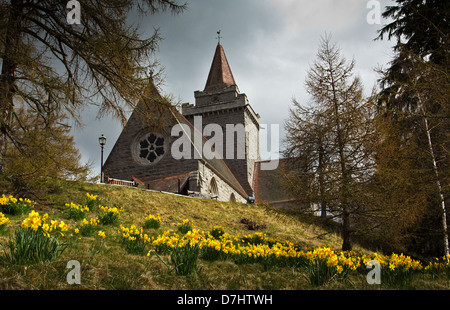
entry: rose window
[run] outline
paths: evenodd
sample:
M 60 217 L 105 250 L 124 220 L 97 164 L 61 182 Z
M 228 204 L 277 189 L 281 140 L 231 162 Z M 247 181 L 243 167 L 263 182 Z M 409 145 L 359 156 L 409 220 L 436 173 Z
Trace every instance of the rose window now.
M 164 147 L 165 141 L 163 136 L 155 133 L 150 133 L 140 140 L 139 141 L 139 155 L 140 159 L 148 161 L 149 163 L 153 163 L 162 157 L 165 153 Z

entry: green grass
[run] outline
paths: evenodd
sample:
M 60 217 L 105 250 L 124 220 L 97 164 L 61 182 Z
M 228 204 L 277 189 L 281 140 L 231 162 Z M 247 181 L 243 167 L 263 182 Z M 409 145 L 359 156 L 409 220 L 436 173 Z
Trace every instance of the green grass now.
M 71 243 L 55 261 L 27 265 L 17 265 L 1 259 L 4 254 L 0 247 L 0 289 L 57 289 L 156 290 L 160 289 L 173 290 L 194 289 L 231 290 L 250 289 L 254 290 L 279 289 L 393 289 L 385 286 L 367 285 L 365 275 L 351 276 L 343 281 L 332 280 L 319 287 L 312 287 L 304 269 L 291 267 L 276 267 L 265 270 L 261 264 L 237 264 L 229 260 L 210 261 L 199 259 L 197 269 L 200 271 L 183 277 L 170 271 L 164 262 L 170 259 L 169 255 L 161 255 L 162 260 L 155 255 L 148 257 L 144 254 L 134 254 L 127 252 L 123 245 L 118 225 L 144 227 L 146 215 L 160 215 L 162 222 L 158 229 L 144 228 L 144 232 L 150 236 L 156 236 L 168 230 L 176 232 L 178 224 L 187 219 L 192 220 L 194 228 L 204 231 L 210 231 L 213 226 L 222 226 L 225 232 L 235 235 L 246 235 L 256 231 L 249 231 L 246 225 L 240 222 L 243 218 L 250 219 L 265 228 L 261 230 L 270 237 L 292 241 L 300 247 L 330 246 L 339 249 L 342 243 L 339 235 L 315 224 L 315 219 L 306 219 L 265 206 L 229 203 L 198 199 L 128 188 L 87 183 L 58 181 L 61 189 L 56 192 L 46 194 L 36 200 L 35 210 L 41 214 L 48 213 L 48 217 L 66 221 L 70 228 L 64 238 Z M 85 205 L 87 192 L 102 198 L 102 204 L 123 209 L 116 224 L 108 225 L 99 225 L 98 229 L 106 233 L 106 238 L 102 239 L 95 233 L 89 237 L 76 236 L 73 231 L 81 221 L 67 218 L 65 203 L 72 202 Z M 421 275 L 414 278 L 410 288 L 419 289 L 450 289 L 449 280 L 445 277 L 434 279 L 427 275 Z M 65 279 L 69 270 L 66 266 L 69 260 L 78 260 L 81 265 L 81 285 L 69 285 Z M 9 238 L 27 215 L 8 216 L 11 222 L 0 234 L 0 243 L 6 244 Z M 87 218 L 99 215 L 94 209 L 87 214 Z M 364 250 L 356 245 L 355 250 Z

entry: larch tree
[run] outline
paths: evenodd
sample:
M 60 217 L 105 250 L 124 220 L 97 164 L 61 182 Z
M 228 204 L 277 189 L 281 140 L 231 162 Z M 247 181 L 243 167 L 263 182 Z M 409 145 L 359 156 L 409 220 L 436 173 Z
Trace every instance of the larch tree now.
M 142 97 L 149 85 L 149 74 L 154 81 L 157 77 L 155 54 L 160 37 L 157 29 L 144 38 L 137 24 L 130 24 L 129 14 L 145 16 L 167 10 L 175 14 L 183 11 L 187 5 L 178 3 L 174 0 L 101 0 L 79 1 L 41 0 L 0 0 L 0 57 L 2 61 L 0 76 L 0 173 L 5 171 L 6 157 L 10 148 L 9 154 L 26 154 L 32 146 L 26 138 L 31 130 L 21 120 L 19 113 L 28 115 L 48 127 L 67 126 L 70 121 L 81 125 L 80 111 L 90 104 L 98 107 L 99 116 L 109 114 L 125 122 L 127 113 Z M 78 4 L 78 22 L 73 23 L 76 5 Z M 59 121 L 55 121 L 55 117 L 62 117 Z
M 351 223 L 352 217 L 363 210 L 364 200 L 366 196 L 365 189 L 373 172 L 373 162 L 369 151 L 374 132 L 372 120 L 374 108 L 372 97 L 366 98 L 363 93 L 363 88 L 359 77 L 354 74 L 354 61 L 348 62 L 341 54 L 339 48 L 331 43 L 330 36 L 325 36 L 322 40 L 318 51 L 317 58 L 309 70 L 306 81 L 306 89 L 311 98 L 311 103 L 309 107 L 303 107 L 295 102 L 286 125 L 287 136 L 286 155 L 291 158 L 296 158 L 293 162 L 298 164 L 290 174 L 295 176 L 294 183 L 304 178 L 303 185 L 291 193 L 298 197 L 306 196 L 311 198 L 310 203 L 325 206 L 328 212 L 341 222 L 343 243 L 342 250 L 350 250 L 352 246 L 351 236 L 353 228 Z M 294 182 L 287 174 L 285 182 L 288 186 Z

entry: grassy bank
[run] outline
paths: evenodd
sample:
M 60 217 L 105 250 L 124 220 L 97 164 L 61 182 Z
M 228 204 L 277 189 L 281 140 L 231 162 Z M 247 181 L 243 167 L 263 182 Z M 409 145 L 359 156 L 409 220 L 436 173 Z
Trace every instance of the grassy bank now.
M 58 190 L 44 195 L 37 199 L 33 210 L 41 215 L 48 214 L 50 219 L 62 220 L 69 228 L 56 237 L 68 246 L 57 258 L 48 262 L 28 264 L 14 264 L 4 259 L 5 251 L 0 248 L 0 289 L 104 289 L 108 290 L 171 289 L 254 289 L 258 290 L 273 289 L 384 289 L 402 288 L 409 289 L 450 289 L 448 275 L 421 272 L 413 275 L 405 286 L 397 287 L 383 283 L 379 285 L 368 285 L 364 272 L 349 273 L 345 277 L 334 275 L 320 285 L 314 285 L 311 281 L 311 271 L 301 264 L 274 264 L 270 269 L 255 260 L 238 264 L 235 256 L 229 255 L 217 260 L 205 259 L 199 256 L 196 271 L 186 275 L 179 275 L 171 269 L 169 252 L 154 254 L 151 241 L 167 232 L 182 235 L 178 230 L 178 225 L 187 219 L 192 223 L 192 228 L 204 233 L 210 232 L 213 226 L 220 226 L 223 231 L 239 240 L 246 236 L 262 234 L 268 239 L 282 241 L 299 251 L 325 247 L 339 249 L 342 241 L 338 235 L 314 224 L 314 220 L 308 220 L 264 206 L 228 203 L 198 199 L 128 188 L 76 182 L 61 182 Z M 69 217 L 67 203 L 84 206 L 88 200 L 86 193 L 97 196 L 97 204 L 119 209 L 117 222 L 110 224 L 100 222 L 94 227 L 91 235 L 84 236 L 80 233 L 82 220 Z M 145 252 L 131 253 L 125 247 L 121 227 L 144 227 L 147 215 L 159 215 L 161 222 L 160 228 L 143 228 L 143 232 L 150 241 L 144 244 Z M 9 222 L 0 233 L 0 243 L 5 245 L 27 216 L 26 214 L 8 215 Z M 72 260 L 80 261 L 81 271 L 81 284 L 67 284 L 68 269 L 66 264 Z M 104 211 L 97 205 L 85 213 L 86 218 L 100 219 Z M 364 249 L 356 247 L 357 253 L 365 253 Z M 105 235 L 98 235 L 99 230 Z

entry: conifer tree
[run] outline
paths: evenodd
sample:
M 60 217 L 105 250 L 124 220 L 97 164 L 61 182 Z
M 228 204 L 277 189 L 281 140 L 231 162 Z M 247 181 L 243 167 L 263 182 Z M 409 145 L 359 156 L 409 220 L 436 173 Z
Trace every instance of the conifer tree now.
M 370 179 L 373 167 L 368 145 L 373 137 L 372 118 L 373 101 L 364 97 L 361 81 L 354 73 L 354 61 L 347 62 L 336 45 L 332 45 L 329 36 L 322 39 L 316 60 L 308 72 L 306 83 L 306 88 L 311 98 L 311 107 L 304 108 L 299 104 L 294 102 L 294 106 L 286 123 L 287 139 L 286 155 L 297 160 L 291 161 L 298 164 L 286 177 L 286 185 L 300 182 L 303 186 L 292 192 L 297 197 L 305 196 L 311 198 L 309 203 L 319 203 L 323 206 L 342 223 L 343 250 L 351 250 L 352 218 L 360 211 L 365 196 L 364 189 Z
M 409 242 L 415 245 L 416 251 L 423 251 L 426 247 L 429 255 L 449 254 L 448 208 L 450 163 L 449 158 L 450 141 L 448 131 L 450 117 L 448 99 L 450 95 L 449 80 L 449 57 L 450 47 L 448 18 L 450 14 L 450 5 L 447 1 L 396 0 L 397 5 L 387 7 L 382 16 L 394 19 L 381 29 L 378 39 L 386 37 L 397 39 L 394 48 L 395 55 L 388 68 L 379 70 L 380 74 L 379 112 L 381 117 L 385 116 L 385 122 L 390 121 L 390 126 L 398 131 L 398 148 L 405 149 L 415 145 L 415 149 L 404 159 L 409 165 L 401 165 L 388 170 L 379 170 L 386 174 L 384 178 L 394 178 L 404 175 L 409 175 L 410 179 L 404 181 L 416 185 L 411 194 L 412 198 L 419 192 L 426 196 L 425 200 L 421 199 L 425 208 L 422 221 L 415 230 L 415 240 Z M 443 236 L 438 243 L 442 251 L 436 251 L 432 241 L 436 239 L 436 235 Z M 392 161 L 396 161 L 403 152 L 393 153 Z M 380 162 L 386 160 L 379 155 Z
M 0 0 L 0 56 L 2 63 L 0 74 L 0 172 L 4 172 L 7 146 L 15 148 L 21 153 L 26 145 L 20 138 L 25 136 L 13 130 L 19 109 L 42 119 L 47 118 L 46 106 L 69 117 L 71 122 L 80 122 L 79 112 L 88 105 L 97 105 L 100 116 L 108 113 L 125 122 L 128 109 L 134 106 L 148 87 L 150 71 L 154 72 L 153 79 L 157 77 L 154 56 L 160 36 L 157 30 L 146 38 L 142 36 L 137 24 L 130 25 L 130 14 L 141 15 L 153 14 L 167 9 L 174 13 L 180 12 L 186 7 L 171 0 L 103 0 L 81 1 L 29 0 Z M 79 5 L 79 24 L 70 22 L 72 11 L 66 6 L 70 3 Z

